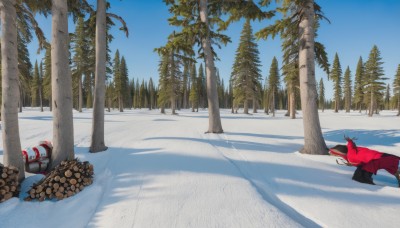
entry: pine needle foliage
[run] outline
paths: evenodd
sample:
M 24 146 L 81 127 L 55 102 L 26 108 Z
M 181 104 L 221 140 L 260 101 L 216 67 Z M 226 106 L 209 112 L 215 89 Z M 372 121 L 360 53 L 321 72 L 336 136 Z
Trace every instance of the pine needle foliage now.
M 378 102 L 383 99 L 383 92 L 386 87 L 384 80 L 388 80 L 384 75 L 383 64 L 381 55 L 378 48 L 375 44 L 370 52 L 369 57 L 365 65 L 365 72 L 366 76 L 365 80 L 366 84 L 365 83 L 365 88 L 367 95 L 366 99 L 369 100 L 369 110 L 368 114 L 370 117 L 373 116 L 373 112 L 377 110 L 378 106 Z
M 351 72 L 349 67 L 347 67 L 345 72 L 344 75 L 344 108 L 347 113 L 349 113 L 351 108 L 351 107 L 352 100 L 351 102 L 352 95 L 352 85 L 351 76 Z
M 342 70 L 339 58 L 337 53 L 336 52 L 334 59 L 331 71 L 330 72 L 330 77 L 333 81 L 333 85 L 334 97 L 335 104 L 334 111 L 337 113 L 340 108 L 340 102 L 342 95 Z
M 254 98 L 258 98 L 260 95 L 259 86 L 261 79 L 261 75 L 259 55 L 258 46 L 253 35 L 250 20 L 246 20 L 243 27 L 241 34 L 239 45 L 236 51 L 236 55 L 234 63 L 232 69 L 231 77 L 233 88 L 234 104 L 244 104 L 244 113 L 248 114 L 248 101 Z

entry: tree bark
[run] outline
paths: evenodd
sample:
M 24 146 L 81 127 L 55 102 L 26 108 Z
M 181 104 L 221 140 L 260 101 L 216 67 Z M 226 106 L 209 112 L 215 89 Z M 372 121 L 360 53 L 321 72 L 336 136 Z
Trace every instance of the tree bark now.
M 291 88 L 290 95 L 290 100 L 289 104 L 290 106 L 289 110 L 290 108 L 290 113 L 289 115 L 291 119 L 295 119 L 296 117 L 296 101 L 295 92 L 294 88 Z
M 79 102 L 78 107 L 78 111 L 81 112 L 82 112 L 83 100 L 82 84 L 82 76 L 80 75 L 78 79 L 78 91 L 79 89 L 78 94 L 79 98 L 77 99 L 79 99 L 78 104 Z
M 272 91 L 271 102 L 271 108 L 272 116 L 275 117 L 275 87 Z
M 73 107 L 72 100 L 72 81 L 69 63 L 69 53 L 68 12 L 67 2 L 63 0 L 52 0 L 52 25 L 51 62 L 52 80 L 53 118 L 53 148 L 49 170 L 59 164 L 64 160 L 70 160 L 74 159 L 74 142 L 73 119 L 72 111 Z
M 253 98 L 253 113 L 257 113 L 257 102 L 256 98 Z
M 22 113 L 23 102 L 23 98 L 24 96 L 21 84 L 21 82 L 18 82 L 19 94 L 19 107 L 18 105 L 19 109 L 19 112 Z
M 121 94 L 119 94 L 118 97 L 118 102 L 119 112 L 123 112 L 123 99 Z M 122 93 L 121 91 L 120 93 Z
M 323 138 L 318 114 L 316 82 L 315 77 L 315 71 L 314 34 L 315 36 L 314 28 L 315 24 L 314 19 L 315 16 L 314 11 L 314 0 L 307 0 L 304 9 L 304 13 L 299 26 L 300 40 L 299 60 L 300 76 L 300 89 L 303 117 L 304 138 L 305 142 L 304 146 L 300 151 L 301 153 L 310 154 L 328 154 L 327 147 Z
M 1 0 L 0 3 L 1 25 L 1 50 L 2 60 L 1 64 L 2 72 L 2 97 L 1 118 L 2 124 L 1 128 L 2 132 L 3 148 L 3 160 L 5 166 L 15 166 L 19 171 L 19 181 L 23 180 L 25 177 L 24 165 L 21 154 L 21 148 L 19 132 L 18 113 L 19 82 L 18 75 L 18 60 L 17 37 L 15 0 Z
M 105 146 L 104 133 L 104 117 L 105 95 L 105 87 L 106 65 L 106 4 L 106 0 L 97 0 L 96 25 L 96 56 L 95 89 L 93 109 L 92 134 L 91 145 L 89 151 L 93 153 L 96 152 L 104 151 L 109 148 Z
M 245 99 L 244 102 L 244 109 L 243 113 L 245 114 L 249 114 L 248 109 L 249 109 L 248 106 L 248 99 Z
M 39 93 L 40 107 L 41 112 L 45 111 L 43 109 L 43 98 L 42 91 L 42 87 L 41 83 L 43 82 L 40 82 L 39 89 Z
M 368 113 L 369 117 L 371 117 L 373 116 L 374 106 L 374 95 L 372 87 L 371 88 L 371 97 L 370 104 L 369 115 Z
M 207 92 L 208 104 L 209 122 L 208 133 L 223 133 L 220 115 L 219 107 L 219 103 L 216 82 L 216 75 L 214 63 L 214 59 L 213 54 L 211 48 L 211 44 L 209 36 L 209 29 L 208 14 L 207 10 L 208 0 L 200 0 L 200 17 L 202 22 L 206 24 L 207 28 L 207 32 L 206 36 L 202 40 L 202 46 L 204 51 L 205 57 L 205 61 L 207 80 Z
M 399 92 L 398 99 L 398 103 L 397 107 L 398 111 L 397 116 L 400 116 L 400 94 Z

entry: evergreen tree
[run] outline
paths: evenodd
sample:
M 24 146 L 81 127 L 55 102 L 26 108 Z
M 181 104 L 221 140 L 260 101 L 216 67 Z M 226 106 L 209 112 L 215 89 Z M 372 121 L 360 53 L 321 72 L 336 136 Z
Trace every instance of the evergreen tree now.
M 40 109 L 42 113 L 44 111 L 43 108 L 43 94 L 42 90 L 43 84 L 43 77 L 44 73 L 43 68 L 43 62 L 41 61 L 39 69 L 39 98 Z
M 260 64 L 258 46 L 253 35 L 252 29 L 250 24 L 250 20 L 246 20 L 244 24 L 243 29 L 241 33 L 240 42 L 236 52 L 235 62 L 234 63 L 232 69 L 231 79 L 233 83 L 234 95 L 235 102 L 233 103 L 239 104 L 243 103 L 244 107 L 244 113 L 248 115 L 248 101 L 260 96 L 260 91 L 258 90 L 261 78 Z
M 385 84 L 386 83 L 382 82 L 388 78 L 383 77 L 384 75 L 382 58 L 381 58 L 379 49 L 375 44 L 370 52 L 369 57 L 365 65 L 366 81 L 366 89 L 370 105 L 369 106 L 369 111 L 368 115 L 371 117 L 373 114 L 374 110 L 377 110 L 379 98 L 383 96 L 383 91 L 385 88 Z
M 123 94 L 124 90 L 123 85 L 123 80 L 121 74 L 121 68 L 120 63 L 121 61 L 119 53 L 119 50 L 117 50 L 113 61 L 114 83 L 116 95 L 118 102 L 118 107 L 120 112 L 123 112 Z
M 318 20 L 325 18 L 321 11 L 321 7 L 312 0 L 295 0 L 291 1 L 282 1 L 282 7 L 278 10 L 283 13 L 283 20 L 278 20 L 272 25 L 257 33 L 259 38 L 265 38 L 271 35 L 281 34 L 286 29 L 290 29 L 298 33 L 298 39 L 293 41 L 299 45 L 297 51 L 292 51 L 298 52 L 299 76 L 300 84 L 301 106 L 303 113 L 304 131 L 304 146 L 300 151 L 307 154 L 327 154 L 328 152 L 326 144 L 323 138 L 318 113 L 316 84 L 315 77 L 315 60 L 328 73 L 329 67 L 324 46 L 315 41 L 318 27 Z M 269 5 L 271 1 L 266 0 L 261 2 L 264 5 Z
M 334 85 L 334 89 L 333 87 L 334 93 L 335 108 L 334 109 L 336 113 L 337 113 L 340 108 L 340 100 L 342 96 L 342 87 L 341 89 L 342 83 L 342 71 L 339 58 L 337 53 L 336 52 L 334 59 L 331 71 L 329 72 L 331 73 L 330 76 L 332 78 Z
M 354 97 L 355 109 L 359 109 L 359 112 L 361 112 L 364 99 L 364 84 L 365 72 L 364 65 L 361 55 L 358 61 L 357 67 L 355 75 L 354 92 Z
M 31 106 L 33 107 L 37 107 L 39 103 L 39 93 L 40 79 L 38 63 L 37 60 L 35 63 L 33 77 L 32 76 L 31 91 L 31 99 L 32 97 Z
M 145 87 L 146 89 L 145 83 L 143 78 L 141 85 L 140 86 L 139 95 L 140 93 L 139 97 L 140 95 L 140 107 L 146 108 L 147 106 L 146 94 Z
M 351 83 L 352 85 L 351 77 L 351 73 L 349 67 L 347 67 L 344 76 L 344 106 L 345 110 L 347 113 L 350 112 L 351 106 L 352 90 Z
M 20 103 L 19 101 L 20 112 L 22 112 L 22 108 L 25 104 L 26 102 L 24 101 L 32 101 L 31 87 L 32 77 L 31 73 L 32 71 L 32 65 L 30 61 L 29 55 L 29 51 L 27 47 L 27 44 L 29 40 L 25 35 L 23 35 L 21 31 L 17 33 L 17 37 L 18 59 L 19 84 L 20 92 Z
M 182 98 L 183 96 L 182 103 L 182 107 L 185 109 L 189 108 L 188 107 L 188 89 L 187 84 L 188 86 L 189 72 L 189 62 L 185 60 L 183 73 L 182 90 Z
M 86 108 L 92 108 L 93 106 L 93 80 L 92 73 L 89 71 L 85 73 L 84 86 L 84 91 L 86 95 Z
M 191 104 L 192 110 L 192 112 L 194 112 L 196 108 L 198 112 L 199 102 L 199 98 L 198 81 L 197 76 L 196 67 L 194 63 L 192 63 L 191 66 L 190 74 L 191 82 L 191 86 L 189 100 Z
M 169 98 L 168 93 L 169 87 L 168 78 L 169 68 L 168 70 L 169 60 L 169 56 L 167 55 L 161 55 L 161 60 L 160 62 L 158 72 L 159 70 L 159 83 L 158 100 L 158 104 L 161 110 L 161 113 L 165 113 L 165 107 L 167 103 Z
M 269 73 L 269 82 L 270 102 L 270 109 L 274 118 L 275 115 L 276 101 L 276 95 L 278 94 L 280 85 L 280 77 L 279 73 L 278 62 L 276 58 L 274 57 L 272 61 L 272 62 Z
M 50 111 L 52 111 L 52 98 L 51 79 L 51 47 L 50 45 L 46 45 L 45 49 L 45 53 L 43 63 L 44 74 L 43 77 L 43 94 L 44 98 L 48 101 L 49 105 Z
M 268 116 L 269 115 L 270 105 L 270 98 L 269 94 L 270 96 L 269 89 L 269 82 L 268 75 L 265 80 L 264 91 L 264 98 L 263 96 L 264 104 L 264 114 L 265 112 Z
M 390 108 L 390 101 L 391 97 L 390 90 L 390 84 L 388 83 L 386 87 L 385 99 L 384 104 L 384 108 L 387 110 L 391 109 Z
M 323 78 L 320 79 L 319 88 L 319 107 L 322 111 L 323 112 L 324 112 L 325 104 L 325 89 L 323 81 Z
M 73 81 L 74 85 L 73 86 L 74 97 L 77 97 L 78 103 L 77 108 L 79 112 L 82 112 L 83 102 L 83 90 L 82 79 L 83 75 L 89 66 L 90 61 L 88 61 L 88 54 L 89 50 L 88 43 L 84 25 L 84 21 L 83 17 L 79 17 L 76 26 L 75 34 L 72 37 L 74 55 L 72 59 L 73 65 L 72 73 Z
M 130 107 L 131 106 L 129 100 L 129 89 L 128 85 L 129 81 L 128 71 L 125 59 L 123 55 L 120 62 L 120 83 L 119 86 L 121 87 L 116 89 L 120 89 L 120 93 L 122 102 L 123 103 L 123 107 L 128 106 Z
M 221 19 L 221 14 L 236 12 L 236 21 L 243 16 L 241 13 L 246 10 L 255 19 L 256 12 L 259 19 L 265 15 L 261 13 L 252 1 L 239 0 L 234 4 L 230 1 L 213 1 L 203 0 L 173 1 L 169 0 L 165 1 L 173 15 L 169 20 L 170 25 L 178 26 L 182 27 L 181 32 L 174 37 L 175 41 L 181 40 L 180 47 L 184 47 L 196 45 L 200 46 L 200 57 L 205 60 L 207 81 L 207 101 L 209 117 L 209 124 L 207 132 L 214 133 L 222 133 L 223 131 L 220 116 L 218 94 L 216 86 L 216 75 L 214 61 L 216 55 L 213 49 L 213 45 L 225 44 L 229 41 L 229 37 L 219 33 L 219 31 L 215 31 L 215 25 L 226 25 Z M 194 51 L 189 51 L 189 55 L 194 55 Z
M 155 108 L 155 91 L 154 84 L 152 78 L 150 78 L 148 86 L 149 96 L 149 110 L 151 110 Z
M 400 116 L 400 64 L 399 64 L 397 69 L 396 74 L 394 78 L 393 88 L 394 92 L 394 96 L 398 97 L 397 98 L 397 107 L 398 111 L 397 116 Z
M 135 108 L 137 108 L 141 109 L 140 102 L 141 98 L 140 97 L 140 87 L 139 80 L 137 77 L 135 87 L 135 99 L 134 104 L 135 102 Z
M 206 81 L 205 77 L 204 70 L 202 63 L 201 63 L 199 67 L 197 80 L 198 80 L 196 84 L 197 84 L 198 88 L 198 99 L 199 97 L 198 105 L 204 109 L 206 106 L 207 93 L 206 88 Z

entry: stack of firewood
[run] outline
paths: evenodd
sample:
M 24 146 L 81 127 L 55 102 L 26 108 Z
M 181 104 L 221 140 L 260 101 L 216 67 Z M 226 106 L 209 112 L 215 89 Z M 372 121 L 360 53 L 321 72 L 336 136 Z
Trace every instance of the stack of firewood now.
M 61 200 L 67 198 L 76 194 L 83 190 L 85 186 L 92 184 L 94 171 L 93 170 L 93 165 L 88 162 L 81 162 L 76 159 L 71 161 L 64 161 L 47 174 L 40 182 L 32 186 L 31 190 L 27 193 L 30 195 L 24 199 L 27 201 L 36 200 L 43 201 L 46 199 L 54 199 Z
M 5 201 L 13 197 L 14 196 L 18 196 L 20 188 L 19 184 L 18 179 L 19 172 L 17 168 L 13 167 L 6 167 L 1 164 L 0 165 L 0 203 Z

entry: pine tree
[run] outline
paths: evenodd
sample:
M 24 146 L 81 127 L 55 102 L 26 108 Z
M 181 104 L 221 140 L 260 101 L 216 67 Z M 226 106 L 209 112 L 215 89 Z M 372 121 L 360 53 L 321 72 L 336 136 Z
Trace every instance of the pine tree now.
M 121 100 L 123 104 L 123 107 L 127 107 L 126 106 L 130 107 L 130 104 L 128 104 L 129 100 L 129 90 L 128 86 L 129 80 L 128 71 L 125 58 L 123 55 L 120 62 L 120 85 L 120 92 Z
M 394 96 L 397 96 L 397 107 L 398 111 L 397 116 L 400 116 L 400 64 L 399 64 L 397 69 L 396 74 L 394 78 L 393 88 L 394 92 Z
M 260 12 L 253 2 L 242 0 L 238 1 L 234 4 L 230 1 L 213 1 L 203 0 L 173 1 L 165 1 L 173 15 L 169 20 L 170 25 L 178 26 L 182 27 L 181 31 L 174 37 L 175 41 L 181 40 L 182 42 L 178 46 L 187 50 L 189 55 L 194 55 L 193 49 L 190 51 L 185 47 L 190 46 L 191 50 L 194 44 L 200 47 L 199 56 L 205 60 L 207 81 L 207 101 L 209 117 L 208 133 L 223 133 L 220 115 L 218 94 L 216 86 L 216 76 L 214 60 L 216 55 L 213 49 L 213 45 L 225 44 L 230 41 L 228 37 L 216 31 L 216 25 L 226 25 L 221 19 L 221 14 L 235 12 L 235 21 L 243 17 L 242 12 L 245 11 L 254 18 L 256 17 L 260 19 L 265 15 Z
M 323 81 L 323 78 L 320 79 L 319 88 L 319 107 L 322 111 L 323 112 L 324 112 L 325 104 L 325 89 Z
M 35 64 L 34 69 L 31 86 L 31 99 L 32 97 L 31 106 L 33 107 L 37 107 L 39 102 L 39 93 L 40 79 L 38 63 L 36 60 Z
M 135 99 L 134 104 L 135 102 L 135 108 L 141 109 L 140 102 L 140 87 L 139 80 L 137 77 L 135 87 Z
M 72 75 L 73 79 L 74 97 L 76 97 L 78 102 L 77 107 L 78 111 L 82 113 L 83 101 L 83 89 L 82 78 L 85 72 L 89 66 L 90 61 L 88 61 L 89 57 L 88 58 L 89 49 L 88 44 L 87 35 L 85 31 L 84 21 L 83 17 L 79 17 L 76 26 L 75 34 L 72 37 L 74 55 L 72 59 L 73 64 Z
M 85 73 L 84 86 L 84 90 L 86 97 L 86 108 L 92 108 L 93 106 L 93 80 L 92 73 L 89 71 Z
M 117 50 L 114 57 L 113 63 L 114 81 L 116 96 L 118 100 L 118 107 L 120 112 L 123 112 L 123 91 L 124 93 L 123 86 L 123 80 L 121 74 L 121 68 L 120 63 L 121 61 L 119 53 L 119 50 Z
M 370 105 L 369 106 L 369 111 L 368 115 L 371 117 L 373 114 L 374 110 L 377 110 L 379 98 L 383 96 L 383 91 L 385 88 L 385 84 L 386 83 L 382 82 L 388 78 L 383 77 L 384 75 L 382 58 L 381 59 L 379 48 L 375 45 L 374 45 L 369 55 L 369 57 L 365 65 L 366 81 L 366 89 Z
M 20 98 L 20 103 L 19 101 L 20 112 L 22 112 L 22 108 L 25 104 L 25 101 L 32 101 L 31 87 L 32 77 L 31 73 L 32 71 L 32 65 L 30 61 L 29 55 L 29 51 L 27 47 L 27 44 L 29 40 L 26 36 L 23 35 L 21 31 L 17 33 L 17 37 L 18 59 L 18 68 L 19 76 Z
M 342 71 L 339 58 L 337 53 L 336 52 L 334 59 L 331 71 L 329 72 L 331 73 L 330 76 L 332 78 L 334 85 L 333 91 L 334 89 L 335 112 L 337 113 L 340 108 L 340 100 L 342 96 L 342 87 L 341 89 L 342 83 Z
M 279 73 L 278 62 L 276 58 L 274 57 L 271 64 L 269 74 L 269 84 L 270 100 L 270 104 L 271 110 L 273 117 L 275 117 L 276 97 L 277 93 L 278 95 L 280 84 L 280 77 Z
M 44 111 L 43 106 L 43 94 L 42 90 L 43 84 L 43 77 L 44 73 L 43 68 L 43 62 L 41 61 L 39 69 L 39 98 L 40 109 L 42 113 Z
M 321 11 L 321 7 L 312 0 L 303 0 L 299 1 L 284 1 L 279 11 L 283 13 L 283 20 L 277 20 L 274 24 L 263 29 L 257 33 L 257 38 L 266 38 L 270 35 L 280 34 L 287 29 L 292 30 L 293 34 L 298 33 L 293 38 L 293 42 L 298 45 L 298 49 L 292 49 L 294 53 L 298 51 L 299 76 L 300 84 L 301 106 L 303 113 L 304 131 L 304 146 L 300 151 L 307 154 L 327 154 L 328 150 L 322 134 L 318 113 L 316 84 L 315 77 L 315 60 L 328 74 L 329 70 L 329 66 L 326 53 L 323 45 L 315 41 L 319 24 L 318 20 L 325 18 Z M 272 1 L 262 1 L 262 5 L 268 5 Z
M 155 108 L 155 91 L 154 84 L 152 78 L 150 78 L 148 86 L 149 96 L 149 110 L 151 110 Z
M 269 80 L 268 75 L 265 80 L 264 91 L 264 98 L 263 96 L 264 104 L 264 114 L 265 112 L 268 116 L 269 115 L 270 105 L 270 98 L 269 94 L 270 96 L 269 89 Z
M 352 84 L 351 77 L 351 73 L 349 67 L 347 67 L 344 76 L 344 106 L 345 110 L 347 113 L 350 112 L 351 106 L 352 91 L 351 82 Z
M 258 90 L 261 78 L 261 70 L 259 69 L 260 65 L 258 46 L 253 35 L 252 29 L 250 24 L 250 20 L 246 20 L 241 33 L 240 42 L 238 47 L 236 53 L 235 61 L 232 68 L 231 79 L 233 83 L 234 95 L 235 102 L 233 103 L 239 104 L 243 103 L 244 107 L 244 113 L 248 115 L 248 101 L 260 95 L 260 91 Z
M 355 109 L 359 109 L 359 112 L 361 112 L 364 99 L 364 83 L 365 73 L 364 64 L 361 56 L 358 61 L 357 67 L 355 75 L 354 92 L 354 97 Z
M 206 84 L 204 70 L 202 63 L 201 63 L 199 67 L 197 80 L 198 80 L 196 84 L 197 84 L 198 88 L 198 99 L 199 97 L 198 105 L 204 109 L 206 106 L 207 93 L 206 90 Z
M 386 87 L 385 97 L 384 106 L 385 109 L 388 110 L 390 109 L 390 104 L 391 96 L 390 89 L 391 91 L 390 86 L 390 84 L 388 83 Z
M 169 68 L 168 70 L 169 60 L 169 56 L 165 54 L 161 56 L 161 60 L 160 62 L 158 72 L 159 70 L 159 83 L 158 100 L 158 104 L 162 113 L 165 113 L 165 107 L 167 103 L 169 98 L 168 93 L 168 86 L 169 88 L 168 79 L 168 74 Z
M 189 98 L 190 104 L 191 102 L 192 112 L 194 112 L 196 108 L 198 113 L 199 102 L 198 85 L 198 81 L 197 76 L 196 67 L 194 63 L 192 63 L 191 66 L 190 74 L 191 82 L 191 86 Z
M 188 107 L 188 91 L 187 87 L 189 78 L 189 62 L 185 60 L 183 73 L 182 90 L 182 98 L 183 96 L 182 103 L 182 107 L 185 109 L 189 108 Z
M 45 53 L 43 61 L 44 74 L 43 77 L 43 93 L 45 100 L 46 98 L 49 104 L 50 111 L 52 111 L 52 98 L 51 79 L 51 47 L 50 45 L 46 45 L 45 49 Z

